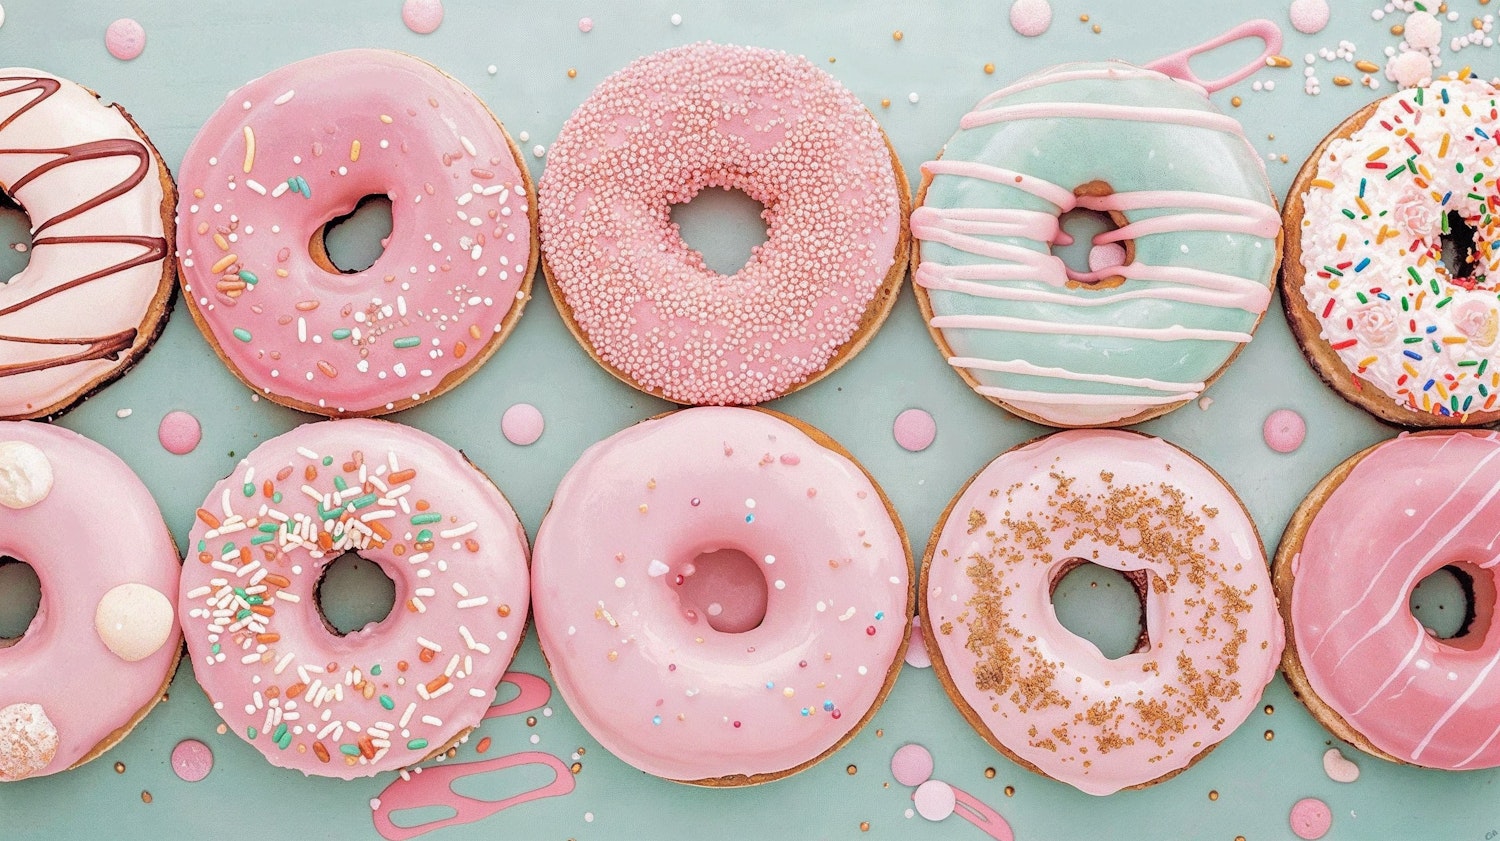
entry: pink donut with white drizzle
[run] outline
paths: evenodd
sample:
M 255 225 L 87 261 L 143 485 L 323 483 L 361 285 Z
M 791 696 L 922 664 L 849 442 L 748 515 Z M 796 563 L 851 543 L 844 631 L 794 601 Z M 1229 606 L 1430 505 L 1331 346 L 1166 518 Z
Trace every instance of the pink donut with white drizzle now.
M 900 668 L 913 596 L 905 534 L 879 488 L 857 463 L 822 433 L 779 414 L 743 408 L 699 407 L 642 422 L 588 449 L 562 481 L 536 539 L 532 585 L 539 640 L 559 690 L 584 727 L 620 760 L 659 777 L 702 785 L 746 785 L 777 779 L 810 766 L 845 743 L 878 708 Z
M 600 363 L 621 380 L 658 397 L 684 404 L 753 404 L 779 397 L 825 375 L 859 350 L 888 313 L 905 272 L 909 242 L 904 222 L 910 205 L 906 180 L 876 120 L 853 94 L 808 60 L 769 49 L 698 43 L 643 57 L 605 80 L 570 117 L 552 146 L 539 193 L 545 269 L 557 304 L 573 332 Z M 717 274 L 683 240 L 670 209 L 713 187 L 738 190 L 763 205 L 768 237 L 742 268 L 728 276 Z
M 174 606 L 180 568 L 175 545 L 149 491 L 124 462 L 102 446 L 64 428 L 28 422 L 4 422 L 0 424 L 0 554 L 30 564 L 40 582 L 41 598 L 35 617 L 19 639 L 0 640 L 0 783 L 57 773 L 93 759 L 125 737 L 165 693 L 182 649 Z
M 1283 664 L 1289 685 L 1325 727 L 1365 751 L 1389 760 L 1447 770 L 1500 768 L 1500 635 L 1494 629 L 1496 591 L 1494 571 L 1500 552 L 1500 433 L 1456 431 L 1406 435 L 1381 443 L 1350 458 L 1314 488 L 1292 519 L 1277 555 L 1276 579 L 1290 641 Z M 1445 567 L 1460 573 L 1471 598 L 1471 613 L 1455 637 L 1439 640 L 1410 610 L 1411 593 L 1424 578 Z
M 1262 546 L 1246 509 L 1222 479 L 1193 456 L 1159 439 L 1120 431 L 1061 432 L 1011 449 L 990 463 L 956 496 L 934 533 L 924 565 L 920 612 L 935 671 L 960 710 L 986 741 L 1025 767 L 1097 796 L 1160 782 L 1184 770 L 1228 736 L 1254 711 L 1263 688 L 1275 675 L 1284 640 Z M 1143 632 L 1136 650 L 1113 660 L 1059 622 L 1050 593 L 1066 574 L 1085 562 L 1120 571 L 1132 581 L 1142 602 Z
M 179 606 L 196 677 L 224 721 L 276 765 L 309 774 L 350 779 L 409 766 L 441 751 L 480 721 L 520 641 L 529 603 L 526 535 L 505 497 L 463 454 L 421 431 L 389 422 L 355 418 L 300 426 L 257 447 L 208 496 L 190 534 L 190 552 L 182 578 Z M 349 550 L 378 565 L 395 584 L 395 607 L 386 619 L 340 636 L 325 622 L 316 601 L 325 567 Z
M 422 60 L 391 51 L 363 49 L 323 55 L 282 67 L 238 89 L 205 124 L 185 155 L 180 174 L 184 201 L 178 217 L 178 254 L 185 295 L 194 318 L 230 368 L 249 386 L 279 403 L 326 416 L 373 416 L 409 407 L 454 387 L 495 351 L 523 310 L 536 260 L 533 189 L 517 150 L 500 124 L 470 90 Z M 391 201 L 392 232 L 376 262 L 364 271 L 341 273 L 326 256 L 324 226 L 373 195 Z

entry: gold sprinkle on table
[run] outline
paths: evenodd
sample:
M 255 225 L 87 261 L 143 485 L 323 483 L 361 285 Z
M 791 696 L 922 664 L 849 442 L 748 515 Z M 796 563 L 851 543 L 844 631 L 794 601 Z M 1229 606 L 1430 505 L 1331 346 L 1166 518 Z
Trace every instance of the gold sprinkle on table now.
M 143 803 L 148 804 L 152 803 L 153 798 L 150 792 L 144 789 L 141 793 L 141 799 Z
M 1015 789 L 1014 786 L 1008 785 L 1004 789 L 1004 793 L 1006 797 L 1013 797 L 1015 793 Z
M 900 30 L 895 30 L 892 34 L 892 38 L 897 42 L 902 41 L 904 37 L 904 33 Z
M 988 779 L 993 779 L 996 775 L 996 769 L 992 767 L 987 767 L 984 771 L 984 776 Z
M 125 763 L 118 761 L 114 763 L 114 770 L 119 774 L 123 774 L 126 769 Z

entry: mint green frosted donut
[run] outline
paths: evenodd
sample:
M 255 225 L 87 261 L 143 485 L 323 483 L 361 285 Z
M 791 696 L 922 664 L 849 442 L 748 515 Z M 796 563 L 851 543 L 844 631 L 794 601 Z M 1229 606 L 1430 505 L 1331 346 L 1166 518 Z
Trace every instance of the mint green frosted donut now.
M 1196 398 L 1252 333 L 1270 299 L 1270 283 L 1279 262 L 1279 218 L 1262 163 L 1236 120 L 1216 110 L 1200 86 L 1122 62 L 1065 64 L 1033 75 L 985 98 L 965 117 L 938 160 L 924 164 L 925 194 L 910 223 L 921 250 L 915 285 L 940 345 L 978 393 L 1020 414 L 1056 426 L 1118 425 L 1153 418 Z M 1095 246 L 1133 240 L 1134 256 L 1076 274 L 1050 251 L 1061 240 L 1057 217 L 1077 206 L 1112 213 L 1129 224 L 1094 238 Z

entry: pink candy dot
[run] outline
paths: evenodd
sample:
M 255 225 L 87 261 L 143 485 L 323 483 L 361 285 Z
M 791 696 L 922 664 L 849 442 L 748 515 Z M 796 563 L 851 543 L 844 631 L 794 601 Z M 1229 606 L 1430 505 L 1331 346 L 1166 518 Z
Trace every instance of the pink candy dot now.
M 1323 837 L 1331 829 L 1332 815 L 1327 804 L 1316 798 L 1306 798 L 1297 802 L 1293 807 L 1290 814 L 1290 825 L 1295 834 L 1306 841 L 1314 841 Z
M 123 61 L 133 60 L 141 54 L 145 48 L 146 34 L 141 24 L 133 19 L 122 18 L 114 21 L 108 26 L 105 35 L 105 44 L 107 49 L 114 57 Z
M 919 744 L 912 743 L 904 745 L 896 751 L 892 758 L 891 765 L 892 774 L 900 784 L 910 786 L 918 786 L 929 780 L 934 768 L 934 761 L 929 751 Z
M 1089 253 L 1089 266 L 1091 271 L 1099 271 L 1114 268 L 1124 265 L 1127 256 L 1125 248 L 1117 243 L 1107 243 L 1093 246 Z
M 197 418 L 185 411 L 172 411 L 163 417 L 158 429 L 158 439 L 165 450 L 177 455 L 184 455 L 194 450 L 201 440 L 201 427 Z
M 405 0 L 402 6 L 402 19 L 406 26 L 412 31 L 419 34 L 428 34 L 436 30 L 442 22 L 444 15 L 444 9 L 440 0 Z
M 1287 409 L 1280 409 L 1270 414 L 1266 419 L 1263 426 L 1263 436 L 1266 443 L 1270 448 L 1279 453 L 1291 453 L 1300 447 L 1304 440 L 1306 431 L 1305 421 L 1297 412 Z
M 1331 12 L 1329 5 L 1326 0 L 1293 0 L 1289 10 L 1289 17 L 1294 27 L 1300 32 L 1307 34 L 1315 34 L 1323 29 L 1328 24 Z
M 579 32 L 588 33 L 593 27 L 593 23 L 592 19 L 588 17 L 584 17 L 579 20 L 578 25 Z
M 929 668 L 932 662 L 921 629 L 921 622 L 920 617 L 913 617 L 911 625 L 910 637 L 904 660 L 906 664 L 918 668 Z
M 930 821 L 940 821 L 953 814 L 956 807 L 956 795 L 952 786 L 940 780 L 928 780 L 918 787 L 913 797 L 916 810 L 922 817 Z
M 1048 0 L 1015 0 L 1011 7 L 1009 15 L 1011 25 L 1017 33 L 1027 37 L 1036 37 L 1047 31 L 1052 19 L 1052 9 Z
M 508 408 L 503 415 L 501 421 L 502 432 L 508 441 L 518 446 L 527 446 L 539 439 L 543 433 L 545 426 L 543 415 L 535 406 L 525 403 L 517 403 Z
M 924 450 L 932 444 L 936 434 L 936 422 L 929 413 L 920 409 L 909 409 L 900 413 L 895 420 L 893 427 L 893 434 L 897 444 L 908 451 L 917 452 Z
M 214 761 L 211 749 L 201 741 L 186 739 L 177 744 L 171 755 L 171 762 L 174 772 L 183 780 L 189 782 L 199 782 L 210 773 Z

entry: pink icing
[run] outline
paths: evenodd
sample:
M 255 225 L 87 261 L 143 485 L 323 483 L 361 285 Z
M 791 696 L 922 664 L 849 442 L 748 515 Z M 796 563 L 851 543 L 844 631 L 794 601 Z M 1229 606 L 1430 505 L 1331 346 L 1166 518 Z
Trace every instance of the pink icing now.
M 55 753 L 35 777 L 65 771 L 157 697 L 177 660 L 181 636 L 175 627 L 164 644 L 142 659 L 130 663 L 112 652 L 96 631 L 94 619 L 100 599 L 117 586 L 133 583 L 148 586 L 169 598 L 177 591 L 179 568 L 176 549 L 150 492 L 124 463 L 103 447 L 64 428 L 25 422 L 0 422 L 0 441 L 22 441 L 44 452 L 53 473 L 52 489 L 42 500 L 23 508 L 0 507 L 0 555 L 18 558 L 31 565 L 40 580 L 41 599 L 37 614 L 18 643 L 0 650 L 0 710 L 19 704 L 39 704 L 59 739 Z M 0 729 L 0 768 L 12 751 Z
M 414 764 L 481 719 L 522 635 L 528 604 L 525 536 L 515 514 L 499 491 L 457 451 L 419 430 L 379 421 L 349 420 L 304 425 L 259 446 L 210 492 L 191 531 L 179 605 L 197 678 L 227 724 L 277 765 L 323 776 L 355 778 Z M 348 550 L 376 563 L 395 583 L 397 604 L 388 618 L 341 637 L 328 632 L 316 607 L 316 589 L 324 568 Z M 345 512 L 325 519 L 320 511 Z
M 1280 51 L 1282 44 L 1282 35 L 1278 26 L 1272 21 L 1264 19 L 1254 19 L 1235 26 L 1218 36 L 1204 43 L 1158 59 L 1146 65 L 1146 69 L 1155 70 L 1200 86 L 1210 94 L 1236 84 L 1266 66 L 1266 60 Z M 1203 80 L 1190 67 L 1190 59 L 1233 42 L 1253 37 L 1263 42 L 1263 50 L 1259 57 L 1226 76 L 1213 80 Z
M 932 444 L 936 434 L 936 422 L 926 410 L 912 408 L 901 412 L 895 420 L 893 427 L 893 436 L 900 447 L 912 452 L 918 452 L 924 450 Z
M 184 200 L 177 233 L 185 297 L 235 372 L 273 400 L 321 414 L 380 414 L 447 390 L 494 350 L 527 295 L 533 264 L 529 188 L 504 131 L 470 90 L 420 60 L 387 50 L 354 50 L 314 57 L 279 69 L 233 92 L 202 129 L 185 155 L 179 179 Z M 309 255 L 309 242 L 328 220 L 348 212 L 367 195 L 383 195 L 391 199 L 393 232 L 383 254 L 365 271 L 347 275 L 328 272 Z
M 816 377 L 855 338 L 902 250 L 903 188 L 879 125 L 855 96 L 810 61 L 771 50 L 702 43 L 669 50 L 638 60 L 602 83 L 571 117 L 551 148 L 540 196 L 546 266 L 581 335 L 606 365 L 640 388 L 679 403 L 747 404 L 768 401 Z M 712 186 L 737 189 L 764 205 L 768 239 L 742 268 L 727 277 L 715 273 L 683 242 L 670 209 Z
M 906 548 L 878 489 L 859 466 L 772 413 L 732 408 L 696 408 L 637 424 L 590 448 L 564 478 L 538 534 L 532 576 L 538 635 L 559 690 L 586 729 L 619 759 L 656 776 L 683 781 L 783 773 L 808 763 L 838 745 L 872 713 L 898 661 L 909 615 L 910 569 Z M 764 576 L 768 602 L 762 624 L 744 633 L 723 633 L 681 600 L 681 584 L 700 555 L 730 548 L 756 560 Z
M 1291 409 L 1278 409 L 1267 416 L 1263 424 L 1263 437 L 1267 445 L 1273 450 L 1279 453 L 1290 453 L 1298 449 L 1304 440 L 1306 431 L 1305 422 L 1301 415 Z
M 184 455 L 194 450 L 201 441 L 201 427 L 197 417 L 187 412 L 178 410 L 167 413 L 161 420 L 158 430 L 159 441 L 164 449 L 176 455 Z
M 105 44 L 111 55 L 123 61 L 133 60 L 143 53 L 147 36 L 141 24 L 134 19 L 122 18 L 114 21 L 107 27 L 105 35 Z
M 1054 778 L 1098 796 L 1152 781 L 1182 768 L 1233 731 L 1255 708 L 1261 690 L 1275 674 L 1282 646 L 1281 625 L 1257 533 L 1242 505 L 1222 480 L 1188 454 L 1158 439 L 1127 432 L 1061 432 L 1006 452 L 984 469 L 960 495 L 940 533 L 926 579 L 924 612 L 939 661 L 985 736 Z M 1112 660 L 1059 624 L 1050 600 L 1050 588 L 1077 558 L 1122 571 L 1145 572 L 1146 648 Z
M 891 771 L 894 778 L 904 786 L 919 786 L 930 779 L 934 769 L 934 761 L 930 752 L 920 744 L 906 744 L 896 751 L 891 760 Z
M 192 739 L 187 739 L 178 743 L 174 748 L 171 755 L 171 763 L 173 770 L 180 779 L 189 782 L 197 782 L 206 778 L 211 771 L 214 763 L 212 751 L 207 745 L 200 741 Z
M 1316 695 L 1379 749 L 1408 763 L 1447 769 L 1500 767 L 1500 635 L 1493 630 L 1495 588 L 1492 569 L 1500 550 L 1495 523 L 1500 520 L 1500 437 L 1496 433 L 1456 432 L 1405 436 L 1386 442 L 1364 457 L 1327 497 L 1308 528 L 1292 569 L 1295 574 L 1290 609 L 1298 658 Z M 1451 563 L 1474 577 L 1474 619 L 1469 634 L 1442 641 L 1429 635 L 1409 609 L 1410 593 L 1423 578 Z
M 444 16 L 444 9 L 441 0 L 404 0 L 402 7 L 402 21 L 412 31 L 419 34 L 430 34 L 440 26 Z
M 163 189 L 159 176 L 167 172 L 153 149 L 142 141 L 119 107 L 105 107 L 82 86 L 33 69 L 0 69 L 0 182 L 25 210 L 32 224 L 32 258 L 25 269 L 0 287 L 0 418 L 39 417 L 59 412 L 95 386 L 119 375 L 147 349 L 165 313 L 160 310 L 171 292 L 163 214 L 170 218 L 175 195 Z
M 404 841 L 445 827 L 475 823 L 513 806 L 540 799 L 567 794 L 574 789 L 574 780 L 570 769 L 554 756 L 538 752 L 523 752 L 480 761 L 451 763 L 427 767 L 392 782 L 377 798 L 372 817 L 377 832 L 388 841 Z M 459 794 L 452 786 L 459 780 L 526 765 L 541 765 L 553 771 L 553 779 L 542 787 L 496 801 L 486 801 Z M 528 712 L 546 705 L 552 690 L 545 680 L 529 674 L 511 672 L 502 679 L 518 687 L 519 695 L 510 701 L 492 706 L 483 716 L 487 719 Z M 394 812 L 431 806 L 449 806 L 456 812 L 453 816 L 408 827 L 398 826 L 390 818 Z
M 914 616 L 912 620 L 909 641 L 904 660 L 907 665 L 917 668 L 930 668 L 932 663 L 930 655 L 927 649 L 924 636 L 921 630 L 921 621 L 920 616 Z
M 543 414 L 534 406 L 526 403 L 518 403 L 509 407 L 502 416 L 501 423 L 502 433 L 509 442 L 518 446 L 527 446 L 540 439 L 545 427 Z
M 1297 837 L 1306 841 L 1315 841 L 1326 835 L 1332 824 L 1332 814 L 1327 804 L 1317 798 L 1303 798 L 1292 807 L 1289 818 L 1290 825 Z
M 1052 9 L 1048 0 L 1014 0 L 1009 11 L 1010 23 L 1017 33 L 1027 37 L 1036 37 L 1046 32 L 1052 20 Z

